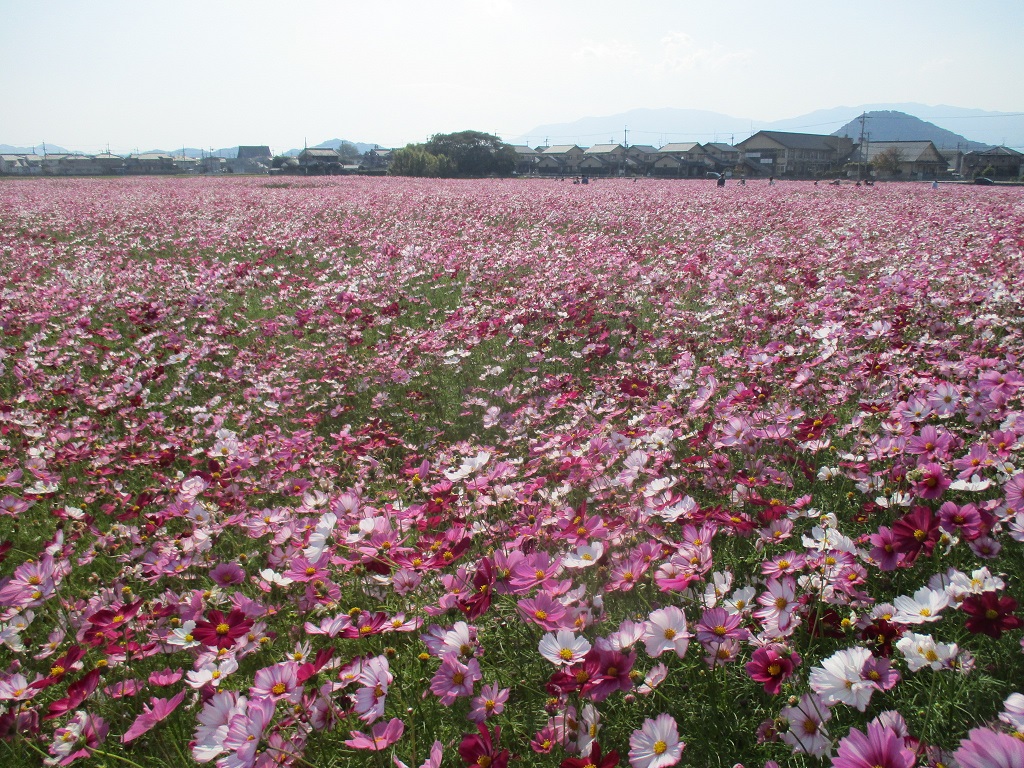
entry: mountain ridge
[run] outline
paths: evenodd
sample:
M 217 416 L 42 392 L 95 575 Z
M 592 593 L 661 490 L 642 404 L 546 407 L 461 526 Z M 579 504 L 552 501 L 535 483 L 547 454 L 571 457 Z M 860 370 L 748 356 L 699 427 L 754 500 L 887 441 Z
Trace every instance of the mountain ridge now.
M 701 143 L 720 141 L 735 143 L 761 130 L 830 134 L 868 111 L 899 111 L 958 134 L 965 140 L 984 145 L 1024 146 L 1024 113 L 997 112 L 946 105 L 927 105 L 914 102 L 869 104 L 824 108 L 790 118 L 772 121 L 759 121 L 712 111 L 674 108 L 640 108 L 612 115 L 583 117 L 573 121 L 541 125 L 512 139 L 509 143 L 531 145 L 575 143 L 583 145 L 608 142 L 623 143 L 625 130 L 630 144 L 652 144 L 659 146 L 674 141 L 697 141 Z

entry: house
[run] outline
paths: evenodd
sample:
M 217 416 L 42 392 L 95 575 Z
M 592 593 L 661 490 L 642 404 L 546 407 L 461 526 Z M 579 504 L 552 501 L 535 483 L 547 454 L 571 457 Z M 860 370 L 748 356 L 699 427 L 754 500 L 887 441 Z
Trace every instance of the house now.
M 755 161 L 751 168 L 759 168 L 762 175 L 805 177 L 819 176 L 840 166 L 850 154 L 853 148 L 853 140 L 845 137 L 763 130 L 736 145 L 745 160 Z
M 582 161 L 584 156 L 584 149 L 576 145 L 552 145 L 554 146 L 536 148 L 541 156 L 536 166 L 538 171 L 544 173 L 567 174 L 574 174 L 578 172 L 579 165 Z
M 515 173 L 518 175 L 529 175 L 534 172 L 536 166 L 540 159 L 540 154 L 534 149 L 528 146 L 522 145 L 512 145 L 516 155 L 516 164 Z
M 239 146 L 236 159 L 241 160 L 252 160 L 263 164 L 269 167 L 272 161 L 273 156 L 268 145 L 250 145 L 248 146 Z
M 621 144 L 600 144 L 584 149 L 583 157 L 578 166 L 579 172 L 591 175 L 623 175 L 626 167 L 626 150 Z
M 177 172 L 184 173 L 198 173 L 201 166 L 201 162 L 199 158 L 195 158 L 182 154 L 173 156 L 173 163 Z
M 93 157 L 100 173 L 106 175 L 123 174 L 125 171 L 125 160 L 123 157 L 109 153 L 101 153 Z
M 940 147 L 939 151 L 947 163 L 947 173 L 956 176 L 961 175 L 962 171 L 964 152 L 959 149 L 941 149 Z
M 251 146 L 239 146 L 236 158 L 228 158 L 226 168 L 228 172 L 244 174 L 263 174 L 268 173 L 274 159 L 268 145 L 253 145 Z
M 990 174 L 996 178 L 1019 178 L 1024 170 L 1021 165 L 1024 160 L 1024 154 L 1008 147 L 999 146 L 987 150 L 970 152 L 964 155 L 961 174 L 966 177 L 971 177 Z
M 946 174 L 948 170 L 948 162 L 931 141 L 874 141 L 866 144 L 864 149 L 859 145 L 849 157 L 851 163 L 869 163 L 874 169 L 875 175 L 907 179 L 933 179 Z M 887 156 L 891 159 L 888 163 L 884 161 Z
M 650 145 L 631 145 L 626 148 L 626 156 L 627 168 L 630 172 L 645 176 L 653 174 L 654 164 L 658 157 L 658 150 L 654 147 Z
M 660 176 L 683 177 L 691 178 L 698 177 L 703 178 L 707 172 L 715 168 L 715 161 L 707 151 L 697 142 L 682 142 L 666 144 L 657 151 L 657 157 L 653 165 L 654 174 Z
M 172 174 L 177 172 L 173 158 L 170 154 L 151 152 L 129 155 L 125 161 L 125 172 L 129 174 Z
M 4 154 L 0 156 L 0 175 L 17 175 L 21 176 L 36 175 L 41 172 L 41 163 L 37 161 L 41 158 L 34 155 L 26 155 Z
M 377 147 L 365 153 L 360 164 L 360 170 L 369 171 L 384 171 L 389 167 L 391 159 L 392 150 Z
M 303 173 L 314 175 L 328 175 L 340 173 L 342 169 L 341 157 L 336 150 L 329 148 L 305 148 L 298 156 L 299 165 Z
M 740 150 L 733 146 L 725 143 L 715 142 L 704 144 L 702 148 L 710 159 L 715 170 L 719 172 L 731 171 L 741 162 L 741 154 Z

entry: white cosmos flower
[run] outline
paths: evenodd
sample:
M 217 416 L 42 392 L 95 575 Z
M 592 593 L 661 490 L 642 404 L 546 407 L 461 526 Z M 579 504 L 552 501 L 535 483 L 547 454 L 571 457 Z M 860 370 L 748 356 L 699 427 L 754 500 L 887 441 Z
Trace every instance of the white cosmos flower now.
M 865 663 L 872 655 L 870 649 L 858 646 L 839 651 L 823 661 L 821 667 L 812 667 L 808 681 L 812 689 L 827 705 L 843 702 L 864 712 L 875 688 L 872 682 L 863 678 L 861 672 Z
M 895 597 L 894 604 L 897 611 L 893 618 L 894 622 L 902 624 L 921 624 L 937 621 L 940 617 L 941 612 L 949 605 L 950 595 L 944 590 L 933 590 L 926 586 L 916 591 L 912 597 L 902 596 Z
M 595 542 L 591 544 L 581 545 L 577 546 L 575 552 L 564 556 L 562 560 L 562 566 L 566 568 L 575 569 L 586 568 L 595 565 L 604 553 L 604 546 L 599 542 Z
M 591 643 L 582 637 L 576 637 L 573 632 L 566 630 L 559 630 L 555 633 L 546 633 L 539 642 L 539 651 L 542 656 L 557 666 L 570 666 L 582 660 L 591 647 Z
M 908 632 L 896 643 L 896 647 L 904 654 L 910 671 L 915 672 L 927 666 L 937 671 L 947 667 L 956 656 L 958 652 L 958 646 L 954 643 L 938 643 L 929 635 L 924 635 Z

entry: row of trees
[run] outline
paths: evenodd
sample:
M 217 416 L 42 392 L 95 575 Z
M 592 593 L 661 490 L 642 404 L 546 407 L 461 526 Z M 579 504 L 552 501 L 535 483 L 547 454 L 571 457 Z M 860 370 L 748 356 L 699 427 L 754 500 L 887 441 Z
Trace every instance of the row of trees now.
M 464 177 L 509 176 L 516 169 L 517 157 L 514 148 L 493 135 L 470 130 L 455 133 L 434 135 L 426 143 L 409 145 L 392 153 L 388 172 L 392 175 L 438 177 Z

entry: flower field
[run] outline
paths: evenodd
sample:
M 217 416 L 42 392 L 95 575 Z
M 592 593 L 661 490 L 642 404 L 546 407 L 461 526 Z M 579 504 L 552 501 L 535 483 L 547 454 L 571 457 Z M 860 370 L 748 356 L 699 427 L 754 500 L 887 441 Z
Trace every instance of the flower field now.
M 552 180 L 244 179 L 17 180 L 0 184 L 0 753 L 15 765 L 418 766 L 797 766 L 1024 766 L 1024 373 L 1024 204 L 1019 189 L 890 184 L 871 188 L 608 180 L 582 187 Z

